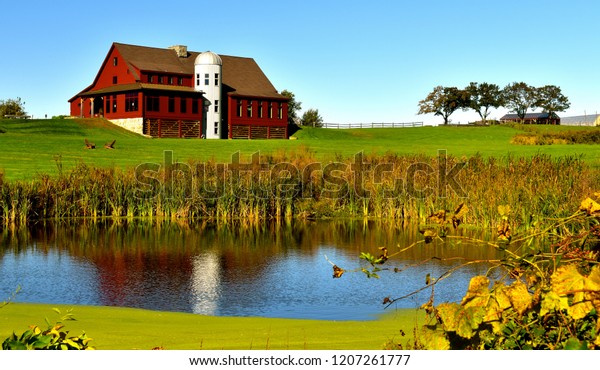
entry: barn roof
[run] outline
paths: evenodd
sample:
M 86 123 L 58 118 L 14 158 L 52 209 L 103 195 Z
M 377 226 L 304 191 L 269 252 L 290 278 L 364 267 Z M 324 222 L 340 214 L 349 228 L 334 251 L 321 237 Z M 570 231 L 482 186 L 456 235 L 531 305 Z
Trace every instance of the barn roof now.
M 593 114 L 591 115 L 585 115 L 566 117 L 561 118 L 561 124 L 570 125 L 592 125 L 596 124 L 596 121 L 600 119 L 600 114 Z
M 279 94 L 267 77 L 257 64 L 254 59 L 243 57 L 220 55 L 222 62 L 222 82 L 225 90 L 234 95 L 286 99 L 283 95 Z M 136 73 L 135 69 L 147 72 L 168 73 L 194 75 L 194 61 L 200 53 L 191 51 L 187 52 L 187 57 L 179 57 L 175 51 L 171 49 L 157 48 L 117 43 L 113 43 L 114 46 L 129 65 L 134 67 L 132 72 Z
M 527 120 L 546 119 L 550 118 L 550 117 L 549 113 L 543 112 L 541 113 L 527 113 L 524 118 Z M 506 114 L 499 119 L 502 120 L 516 120 L 521 118 L 516 114 Z M 551 118 L 560 118 L 554 113 L 553 113 Z

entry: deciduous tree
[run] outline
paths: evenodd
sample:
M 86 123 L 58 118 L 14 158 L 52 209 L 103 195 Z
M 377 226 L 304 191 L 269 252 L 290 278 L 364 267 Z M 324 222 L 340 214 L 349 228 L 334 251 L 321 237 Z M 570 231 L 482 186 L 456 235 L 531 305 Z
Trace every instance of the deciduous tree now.
M 511 111 L 517 114 L 519 118 L 523 121 L 528 110 L 536 108 L 538 102 L 537 89 L 523 82 L 514 82 L 504 87 L 502 93 L 503 105 Z
M 562 94 L 560 87 L 552 85 L 547 85 L 537 89 L 537 99 L 536 106 L 543 109 L 543 111 L 547 113 L 551 116 L 556 112 L 561 112 L 566 110 L 570 107 L 570 103 L 567 97 Z
M 432 113 L 435 115 L 441 116 L 444 120 L 444 125 L 448 124 L 450 115 L 457 110 L 468 107 L 468 94 L 465 90 L 461 90 L 455 87 L 449 87 L 437 86 L 427 97 L 419 102 L 419 110 L 418 114 L 423 114 Z
M 298 113 L 301 109 L 301 103 L 295 99 L 295 94 L 287 90 L 282 90 L 281 94 L 289 99 L 288 104 L 288 124 L 299 124 L 299 120 Z
M 323 125 L 323 120 L 318 111 L 318 109 L 310 109 L 305 112 L 304 113 L 302 117 L 301 122 L 303 126 L 320 127 L 324 126 Z
M 22 116 L 26 115 L 24 107 L 25 102 L 23 102 L 19 97 L 15 99 L 0 100 L 0 118 L 7 116 Z
M 483 123 L 485 124 L 490 113 L 490 109 L 499 107 L 503 105 L 502 97 L 502 93 L 498 85 L 495 84 L 471 82 L 465 89 L 469 95 L 469 107 L 478 113 Z

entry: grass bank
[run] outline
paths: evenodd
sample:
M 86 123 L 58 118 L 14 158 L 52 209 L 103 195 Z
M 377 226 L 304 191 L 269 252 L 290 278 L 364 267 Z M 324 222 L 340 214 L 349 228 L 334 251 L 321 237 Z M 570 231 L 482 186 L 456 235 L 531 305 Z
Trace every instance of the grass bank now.
M 524 132 L 517 126 L 461 127 L 430 127 L 391 129 L 364 129 L 342 130 L 305 128 L 294 134 L 295 140 L 206 140 L 184 139 L 150 139 L 129 132 L 101 119 L 71 120 L 0 120 L 0 146 L 0 169 L 7 180 L 30 180 L 42 174 L 56 175 L 59 171 L 58 165 L 66 171 L 81 163 L 96 167 L 125 169 L 143 163 L 162 163 L 164 150 L 172 150 L 176 161 L 201 161 L 212 160 L 230 164 L 233 154 L 239 151 L 244 159 L 259 151 L 263 155 L 290 155 L 299 151 L 311 152 L 319 160 L 331 160 L 337 158 L 348 158 L 361 151 L 367 154 L 383 154 L 436 156 L 439 149 L 445 149 L 449 155 L 457 157 L 480 155 L 484 157 L 529 157 L 542 154 L 557 157 L 568 155 L 582 155 L 591 166 L 600 167 L 600 146 L 587 144 L 573 145 L 517 145 L 510 143 L 514 135 Z M 100 148 L 93 150 L 85 150 L 84 138 L 93 142 Z M 562 126 L 548 126 L 539 129 L 546 131 L 565 131 Z M 102 149 L 103 144 L 116 139 L 115 150 Z M 588 127 L 577 130 L 600 130 Z
M 71 335 L 78 335 L 85 331 L 88 336 L 94 339 L 90 344 L 101 350 L 120 349 L 118 350 L 163 348 L 168 350 L 183 349 L 224 349 L 228 350 L 269 349 L 277 350 L 300 349 L 316 350 L 325 349 L 347 349 L 355 350 L 382 349 L 387 342 L 393 340 L 397 343 L 402 343 L 411 338 L 416 324 L 423 325 L 424 314 L 415 310 L 401 310 L 393 311 L 374 321 L 325 321 L 265 318 L 227 317 L 215 317 L 183 313 L 161 312 L 127 308 L 12 303 L 0 309 L 0 336 L 2 340 L 7 337 L 14 331 L 20 334 L 33 324 L 46 328 L 44 318 L 48 318 L 52 323 L 57 315 L 51 310 L 54 306 L 65 312 L 72 307 L 76 321 L 66 321 L 65 330 L 69 330 Z M 406 337 L 401 336 L 400 329 L 404 330 Z

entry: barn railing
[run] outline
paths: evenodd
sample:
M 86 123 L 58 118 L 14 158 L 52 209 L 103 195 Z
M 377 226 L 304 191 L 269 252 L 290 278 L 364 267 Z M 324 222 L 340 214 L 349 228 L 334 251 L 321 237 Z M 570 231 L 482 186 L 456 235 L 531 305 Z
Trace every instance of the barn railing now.
M 161 138 L 202 138 L 201 125 L 201 121 L 172 120 L 156 119 L 152 120 L 148 118 L 144 123 L 144 133 L 152 137 Z

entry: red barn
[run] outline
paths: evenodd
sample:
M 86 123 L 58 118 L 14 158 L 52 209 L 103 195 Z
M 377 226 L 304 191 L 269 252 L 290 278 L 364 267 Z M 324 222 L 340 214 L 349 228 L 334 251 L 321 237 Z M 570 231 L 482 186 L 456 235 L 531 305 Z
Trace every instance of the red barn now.
M 220 55 L 210 52 L 188 52 L 186 46 L 178 45 L 165 49 L 113 43 L 92 84 L 69 100 L 71 117 L 104 117 L 114 123 L 135 132 L 154 137 L 241 138 L 288 138 L 288 99 L 277 91 L 255 61 L 251 58 Z

